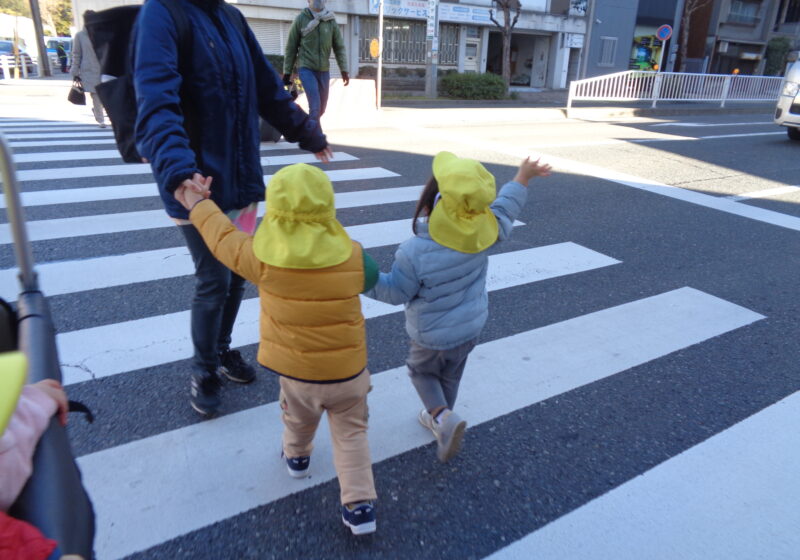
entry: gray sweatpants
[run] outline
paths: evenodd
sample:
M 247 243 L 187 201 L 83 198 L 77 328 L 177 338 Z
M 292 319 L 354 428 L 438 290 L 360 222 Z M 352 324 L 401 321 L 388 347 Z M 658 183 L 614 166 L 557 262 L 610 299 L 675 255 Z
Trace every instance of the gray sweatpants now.
M 409 370 L 409 375 L 414 386 L 428 413 L 440 407 L 454 408 L 460 382 L 466 363 L 469 354 L 477 344 L 477 338 L 451 349 L 443 350 L 434 350 L 423 347 L 411 340 L 410 352 L 406 362 Z

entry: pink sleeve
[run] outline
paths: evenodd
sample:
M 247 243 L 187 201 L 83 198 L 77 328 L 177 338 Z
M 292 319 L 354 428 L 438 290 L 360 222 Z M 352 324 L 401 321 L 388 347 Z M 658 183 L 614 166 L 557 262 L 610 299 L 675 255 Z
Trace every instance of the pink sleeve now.
M 57 410 L 57 402 L 35 386 L 28 385 L 24 387 L 16 408 L 5 431 L 0 438 L 0 510 L 6 511 L 15 500 L 24 486 L 32 471 L 32 459 L 35 448 L 41 436 L 48 426 L 50 419 Z

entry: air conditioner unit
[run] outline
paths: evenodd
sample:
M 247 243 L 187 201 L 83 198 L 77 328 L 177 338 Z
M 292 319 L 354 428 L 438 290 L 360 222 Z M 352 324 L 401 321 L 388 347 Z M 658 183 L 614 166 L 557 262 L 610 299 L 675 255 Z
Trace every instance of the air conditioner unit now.
M 729 46 L 729 42 L 727 41 L 720 41 L 718 47 L 718 52 L 721 53 L 727 53 L 728 51 Z

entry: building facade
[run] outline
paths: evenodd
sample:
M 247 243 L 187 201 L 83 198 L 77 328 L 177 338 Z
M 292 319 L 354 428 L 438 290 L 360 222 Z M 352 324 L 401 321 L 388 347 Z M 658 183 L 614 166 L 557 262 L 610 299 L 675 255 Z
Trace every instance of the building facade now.
M 677 39 L 674 35 L 666 41 L 662 41 L 657 34 L 658 29 L 665 25 L 675 28 L 676 11 L 678 7 L 678 0 L 639 0 L 633 44 L 629 68 L 640 70 L 666 70 L 669 63 L 669 54 L 672 50 L 671 47 Z
M 587 0 L 521 0 L 521 13 L 512 35 L 512 85 L 527 87 L 564 88 L 570 79 L 577 77 L 587 26 Z M 499 29 L 491 20 L 490 14 L 502 24 L 502 17 L 491 0 L 472 0 L 458 3 L 438 2 L 439 69 L 463 72 L 501 72 L 502 36 Z M 384 0 L 384 39 L 383 62 L 388 71 L 425 76 L 428 9 L 437 2 L 426 0 Z M 378 36 L 378 0 L 328 0 L 328 7 L 335 12 L 345 40 L 352 75 L 373 76 L 377 62 L 370 54 L 370 41 Z M 300 11 L 307 6 L 306 0 L 237 0 L 231 2 L 244 14 L 260 43 L 265 54 L 282 54 L 291 24 Z M 100 10 L 119 5 L 142 3 L 128 0 L 72 0 L 77 29 L 82 27 L 82 15 L 85 10 Z M 331 66 L 332 77 L 339 76 L 338 68 L 334 62 Z
M 588 18 L 588 46 L 582 68 L 581 77 L 590 77 L 628 70 L 630 65 L 632 41 L 635 33 L 639 0 L 593 0 L 589 5 Z

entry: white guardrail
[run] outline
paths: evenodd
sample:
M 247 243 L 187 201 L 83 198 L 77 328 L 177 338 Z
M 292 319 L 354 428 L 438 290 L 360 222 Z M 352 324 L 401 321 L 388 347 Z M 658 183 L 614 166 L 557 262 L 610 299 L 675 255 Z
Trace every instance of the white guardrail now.
M 703 74 L 639 71 L 633 70 L 586 79 L 571 81 L 567 109 L 571 109 L 573 101 L 652 101 L 652 108 L 660 101 L 701 102 L 720 102 L 720 107 L 724 107 L 727 101 L 750 102 L 776 101 L 780 94 L 783 81 L 783 77 L 737 75 Z
M 2 70 L 2 79 L 10 79 L 18 77 L 27 78 L 30 76 L 38 76 L 38 66 L 35 60 L 27 55 L 21 55 L 17 57 L 10 55 L 0 55 L 0 70 Z M 28 67 L 30 62 L 31 72 Z M 19 75 L 16 74 L 19 69 Z

